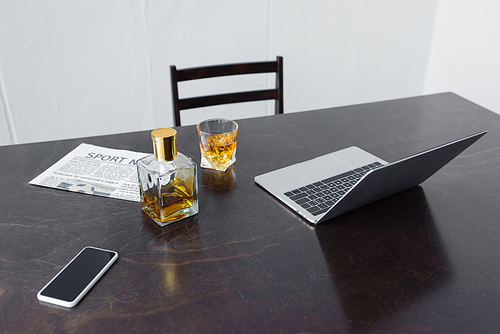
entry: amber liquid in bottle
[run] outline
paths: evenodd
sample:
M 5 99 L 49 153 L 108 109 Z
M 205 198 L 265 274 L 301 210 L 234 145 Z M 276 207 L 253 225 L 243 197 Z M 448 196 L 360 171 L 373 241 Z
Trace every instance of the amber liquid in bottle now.
M 164 223 L 173 222 L 181 219 L 187 216 L 190 212 L 190 210 L 184 210 L 191 208 L 195 204 L 196 194 L 187 187 L 177 180 L 173 180 L 166 186 L 162 187 L 154 186 L 143 193 L 141 199 L 143 210 L 155 220 Z

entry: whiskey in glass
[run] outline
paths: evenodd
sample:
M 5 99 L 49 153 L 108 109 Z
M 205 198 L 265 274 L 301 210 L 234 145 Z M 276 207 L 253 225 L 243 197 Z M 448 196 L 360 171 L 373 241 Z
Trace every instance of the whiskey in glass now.
M 237 139 L 238 125 L 236 122 L 226 119 L 209 119 L 198 124 L 197 128 L 199 137 L 201 156 L 201 167 L 222 171 L 226 171 L 236 160 Z

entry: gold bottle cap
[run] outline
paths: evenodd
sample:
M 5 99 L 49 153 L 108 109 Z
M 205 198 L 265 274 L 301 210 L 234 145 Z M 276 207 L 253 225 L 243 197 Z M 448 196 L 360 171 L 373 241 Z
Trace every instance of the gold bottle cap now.
M 152 131 L 151 134 L 153 142 L 155 157 L 157 161 L 171 161 L 177 158 L 177 150 L 176 141 L 177 131 L 173 129 L 169 128 L 160 128 Z

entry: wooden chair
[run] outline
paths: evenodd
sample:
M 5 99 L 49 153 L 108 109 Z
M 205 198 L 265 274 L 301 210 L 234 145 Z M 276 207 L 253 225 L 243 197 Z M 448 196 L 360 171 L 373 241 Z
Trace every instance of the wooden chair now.
M 170 66 L 171 72 L 172 99 L 174 115 L 175 126 L 181 126 L 181 118 L 180 111 L 182 110 L 209 106 L 234 103 L 267 100 L 276 100 L 275 105 L 275 114 L 283 114 L 283 58 L 279 55 L 275 61 L 243 63 L 181 69 L 177 71 L 176 66 Z M 178 82 L 200 79 L 243 74 L 256 74 L 259 73 L 276 73 L 276 85 L 274 89 L 240 92 L 179 99 L 178 88 Z

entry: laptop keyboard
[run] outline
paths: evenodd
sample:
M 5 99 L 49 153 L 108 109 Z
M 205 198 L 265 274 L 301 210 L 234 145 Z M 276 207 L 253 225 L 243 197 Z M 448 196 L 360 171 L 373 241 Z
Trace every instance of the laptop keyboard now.
M 352 186 L 356 184 L 359 179 L 369 171 L 377 168 L 383 165 L 381 162 L 375 162 L 352 170 L 299 188 L 283 193 L 292 200 L 301 206 L 313 215 L 316 216 L 325 212 L 335 204 Z

